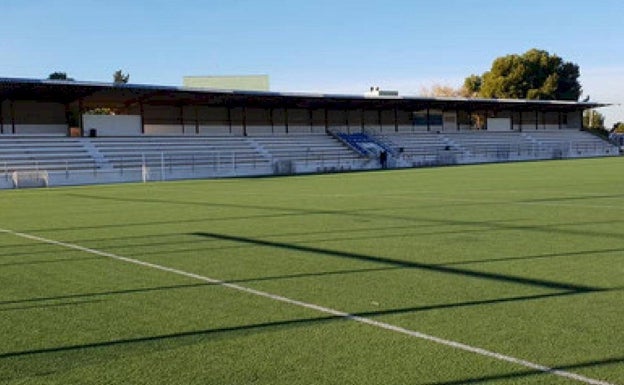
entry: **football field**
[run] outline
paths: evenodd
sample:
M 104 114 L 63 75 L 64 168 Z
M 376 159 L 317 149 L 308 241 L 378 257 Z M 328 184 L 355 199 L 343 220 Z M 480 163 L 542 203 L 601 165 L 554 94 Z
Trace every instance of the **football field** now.
M 624 158 L 609 158 L 251 179 L 233 179 L 0 191 L 0 384 L 341 384 L 624 384 Z

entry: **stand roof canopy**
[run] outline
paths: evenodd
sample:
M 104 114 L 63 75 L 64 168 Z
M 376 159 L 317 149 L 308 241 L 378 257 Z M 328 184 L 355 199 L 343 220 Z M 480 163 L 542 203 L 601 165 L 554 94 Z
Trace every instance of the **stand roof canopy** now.
M 140 103 L 153 105 L 182 106 L 215 106 L 273 108 L 294 108 L 361 109 L 397 109 L 413 111 L 429 108 L 447 110 L 476 110 L 551 111 L 568 112 L 608 106 L 607 104 L 588 102 L 514 99 L 494 99 L 393 96 L 374 97 L 359 95 L 250 91 L 195 88 L 155 85 L 123 84 L 77 81 L 9 78 L 0 78 L 0 101 L 9 100 L 26 100 L 69 104 L 80 101 L 85 106 L 109 107 L 130 106 Z

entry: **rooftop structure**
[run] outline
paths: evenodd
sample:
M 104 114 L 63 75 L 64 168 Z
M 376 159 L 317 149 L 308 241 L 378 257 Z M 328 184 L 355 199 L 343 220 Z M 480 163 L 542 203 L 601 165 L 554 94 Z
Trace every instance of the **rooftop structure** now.
M 269 75 L 235 75 L 233 76 L 185 76 L 183 79 L 183 83 L 184 87 L 195 88 L 215 89 L 234 90 L 259 91 L 270 91 Z
M 380 87 L 376 86 L 371 86 L 369 91 L 365 93 L 366 98 L 367 97 L 397 97 L 399 96 L 399 92 L 395 90 L 381 90 Z

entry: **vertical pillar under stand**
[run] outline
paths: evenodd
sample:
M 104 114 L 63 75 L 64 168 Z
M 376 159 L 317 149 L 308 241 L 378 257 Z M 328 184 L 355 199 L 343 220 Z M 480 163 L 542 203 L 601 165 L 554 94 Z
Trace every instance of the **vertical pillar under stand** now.
M 329 132 L 329 124 L 328 109 L 326 108 L 324 108 L 324 119 L 325 131 L 328 132 Z
M 12 100 L 10 100 L 10 109 L 11 127 L 11 132 L 12 134 L 16 134 L 15 114 L 15 110 L 14 101 Z
M 142 102 L 139 102 L 140 116 L 141 134 L 142 135 L 146 134 L 145 133 L 145 127 L 144 110 L 144 106 Z
M 395 107 L 394 110 L 394 120 L 395 132 L 397 132 L 399 131 L 398 126 L 399 125 L 398 120 L 398 108 Z
M 229 104 L 227 107 L 227 119 L 229 131 L 230 134 L 232 134 L 232 118 L 231 107 Z
M 0 135 L 4 133 L 4 121 L 3 110 L 3 106 L 4 100 L 1 100 L 0 98 Z
M 246 106 L 243 106 L 242 109 L 242 118 L 243 132 L 243 136 L 248 136 L 247 129 L 247 110 Z
M 195 134 L 198 135 L 200 134 L 199 121 L 199 108 L 196 104 L 196 106 L 194 106 L 195 120 Z

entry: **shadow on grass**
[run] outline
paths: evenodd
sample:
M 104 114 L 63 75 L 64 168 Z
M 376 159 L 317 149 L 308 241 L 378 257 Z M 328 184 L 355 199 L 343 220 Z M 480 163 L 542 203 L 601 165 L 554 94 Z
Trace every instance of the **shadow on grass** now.
M 501 262 L 519 260 L 526 260 L 545 259 L 563 257 L 570 257 L 587 255 L 608 254 L 618 252 L 624 252 L 624 248 L 614 248 L 612 249 L 606 249 L 586 250 L 570 252 L 563 252 L 543 254 L 524 256 L 518 256 L 486 259 L 451 262 L 440 264 L 449 266 L 454 265 L 477 264 Z
M 424 306 L 352 313 L 346 316 L 327 316 L 287 320 L 235 326 L 165 334 L 152 336 L 122 339 L 64 346 L 29 350 L 0 353 L 0 359 L 5 359 L 15 357 L 45 354 L 101 348 L 123 345 L 129 345 L 172 340 L 195 337 L 204 337 L 223 334 L 227 335 L 237 332 L 254 332 L 268 330 L 278 330 L 286 328 L 311 326 L 334 321 L 350 321 L 355 317 L 371 317 L 396 314 L 413 313 L 432 310 L 476 306 L 486 306 L 512 302 L 537 300 L 570 295 L 577 295 L 581 293 L 566 292 L 568 293 L 556 293 L 527 296 L 510 297 L 445 304 L 429 305 Z
M 210 286 L 214 284 L 206 283 L 196 283 L 194 284 L 189 284 L 165 286 L 121 290 L 90 293 L 83 293 L 44 297 L 38 297 L 14 300 L 0 301 L 0 305 L 9 305 L 29 303 L 73 299 L 106 296 L 130 294 L 172 290 L 176 289 L 195 288 L 193 287 Z
M 65 263 L 70 262 L 90 260 L 103 259 L 103 257 L 83 257 L 79 258 L 69 258 L 57 259 L 43 260 L 25 261 L 6 263 L 0 263 L 0 267 L 31 265 L 51 264 L 58 263 Z
M 334 237 L 326 237 L 320 240 L 316 239 L 297 241 L 298 245 L 310 244 L 313 245 L 320 241 L 325 242 L 340 242 L 362 240 L 373 240 L 377 239 L 384 240 L 395 238 L 416 237 L 420 236 L 441 235 L 463 235 L 473 233 L 482 233 L 482 230 L 475 229 L 473 230 L 443 231 L 423 233 L 415 232 L 402 232 L 398 234 L 387 235 L 378 233 L 356 237 L 342 237 L 336 236 L 343 232 L 339 230 L 334 233 Z M 148 247 L 161 245 L 166 246 L 181 244 L 203 244 L 204 247 L 169 249 L 165 252 L 170 255 L 183 253 L 200 252 L 211 252 L 229 250 L 249 249 L 258 246 L 250 243 L 242 243 L 225 245 L 205 246 L 207 242 L 218 241 L 218 239 L 205 241 L 188 241 L 166 242 L 148 243 L 132 244 L 117 246 L 110 246 L 117 250 L 130 249 L 143 246 Z M 150 255 L 163 255 L 164 251 L 160 249 L 152 251 L 141 251 L 136 254 L 136 257 L 142 257 Z
M 542 198 L 532 199 L 517 201 L 520 203 L 530 203 L 551 202 L 562 202 L 566 201 L 587 200 L 603 199 L 614 198 L 623 198 L 624 194 L 603 194 L 601 195 L 592 195 L 578 196 L 564 197 Z
M 412 268 L 473 278 L 491 280 L 501 282 L 518 284 L 550 289 L 579 292 L 598 291 L 602 288 L 537 279 L 494 273 L 471 270 L 454 267 L 421 263 L 417 262 L 400 260 L 383 257 L 329 249 L 287 243 L 283 243 L 250 238 L 212 233 L 201 232 L 191 233 L 197 236 L 209 238 L 226 240 L 234 242 L 258 245 L 271 247 L 301 252 L 305 252 L 334 257 L 351 259 L 359 261 L 370 262 L 399 267 L 408 268 Z
M 139 344 L 162 341 L 173 340 L 177 340 L 185 338 L 209 336 L 220 334 L 231 334 L 236 332 L 251 331 L 258 331 L 266 329 L 278 329 L 292 326 L 323 322 L 329 321 L 342 320 L 342 317 L 332 316 L 333 317 L 313 318 L 289 320 L 228 327 L 175 333 L 144 337 L 122 339 L 90 343 L 47 348 L 29 350 L 21 351 L 0 353 L 0 360 L 15 357 L 45 354 L 74 351 L 79 350 L 94 349 L 125 345 Z
M 78 301 L 58 303 L 46 304 L 42 304 L 16 307 L 0 308 L 0 312 L 18 311 L 23 310 L 44 309 L 56 307 L 61 307 L 74 306 L 88 304 L 103 302 L 102 300 L 85 300 L 83 301 Z
M 504 374 L 479 377 L 466 378 L 458 380 L 446 381 L 430 383 L 424 385 L 459 385 L 470 384 L 489 383 L 495 381 L 518 379 L 533 376 L 544 376 L 549 375 L 556 370 L 565 371 L 602 366 L 624 363 L 624 357 L 614 357 L 600 360 L 595 360 L 565 365 L 558 365 L 550 368 L 553 370 L 551 372 L 547 372 L 536 370 L 523 370 Z
M 414 207 L 404 205 L 397 207 L 369 208 L 320 210 L 316 209 L 307 209 L 296 207 L 288 207 L 242 204 L 186 201 L 145 198 L 108 197 L 84 194 L 69 194 L 77 198 L 103 200 L 134 203 L 149 203 L 173 205 L 187 205 L 205 207 L 210 207 L 279 212 L 279 214 L 259 215 L 250 215 L 238 217 L 208 218 L 198 221 L 205 222 L 219 220 L 266 218 L 285 216 L 314 215 L 341 215 L 378 221 L 381 219 L 398 220 L 422 223 L 431 223 L 445 225 L 456 225 L 475 226 L 486 229 L 495 230 L 515 230 L 588 236 L 614 238 L 620 239 L 622 234 L 588 229 L 580 230 L 556 228 L 559 226 L 571 226 L 622 223 L 624 220 L 618 220 L 595 222 L 585 222 L 562 224 L 536 225 L 526 225 L 520 226 L 503 224 L 506 221 L 484 221 L 430 218 L 422 217 L 384 214 L 377 211 L 399 210 L 403 211 L 407 208 Z M 94 228 L 113 226 L 117 227 L 130 226 L 130 224 L 100 225 Z M 502 204 L 527 203 L 523 201 L 499 202 Z M 91 228 L 90 227 L 70 228 L 68 229 L 78 229 Z M 440 203 L 446 208 L 449 202 Z M 436 206 L 428 202 L 427 207 Z M 161 222 L 147 224 L 166 224 Z M 178 221 L 172 221 L 171 223 L 178 223 Z
M 51 301 L 58 300 L 107 296 L 147 293 L 154 292 L 175 290 L 218 285 L 211 283 L 196 283 L 194 284 L 186 284 L 154 287 L 108 291 L 102 292 L 73 294 L 47 297 L 39 297 L 15 300 L 0 301 L 0 305 L 6 305 L 26 303 Z M 242 283 L 266 281 L 292 279 L 321 276 L 341 275 L 382 271 L 400 269 L 397 267 L 384 267 L 382 268 L 371 268 L 316 272 L 262 277 L 231 280 L 226 281 L 229 283 Z

